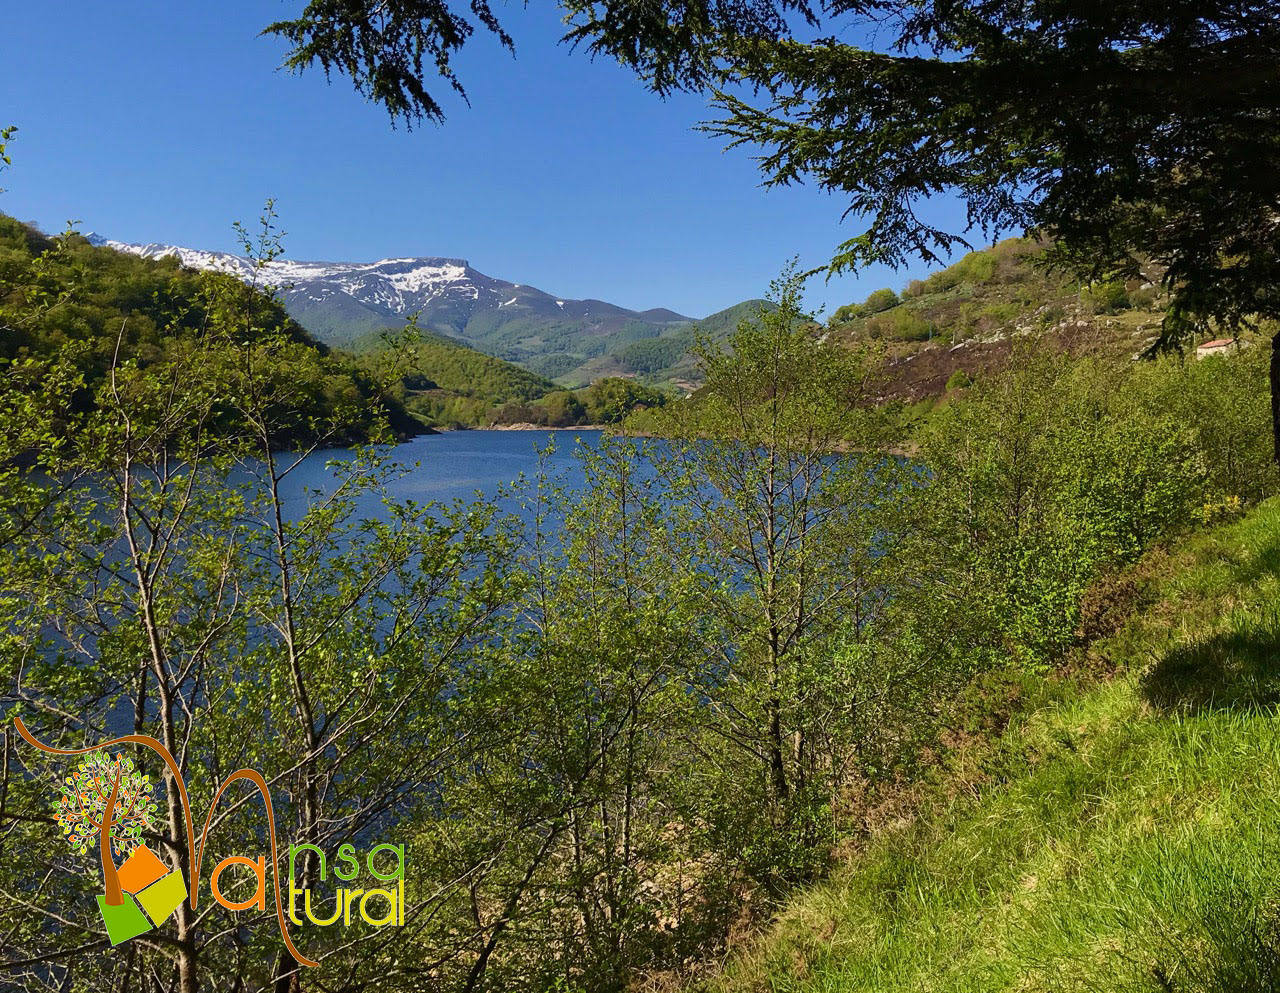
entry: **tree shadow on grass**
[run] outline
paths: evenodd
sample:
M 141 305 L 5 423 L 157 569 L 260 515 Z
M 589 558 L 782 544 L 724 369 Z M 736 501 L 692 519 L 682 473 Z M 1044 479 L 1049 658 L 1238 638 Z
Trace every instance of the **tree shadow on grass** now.
M 1280 993 L 1280 937 L 1273 903 L 1251 895 L 1229 894 L 1209 907 L 1186 932 L 1157 937 L 1147 955 L 1155 959 L 1150 968 L 1151 985 L 1142 987 L 1169 993 Z
M 1172 712 L 1185 712 L 1209 710 L 1254 710 L 1280 704 L 1280 608 L 1273 607 L 1262 611 L 1237 612 L 1230 619 L 1227 629 L 1192 643 L 1175 647 L 1162 656 L 1143 677 L 1141 689 L 1148 702 L 1159 709 Z

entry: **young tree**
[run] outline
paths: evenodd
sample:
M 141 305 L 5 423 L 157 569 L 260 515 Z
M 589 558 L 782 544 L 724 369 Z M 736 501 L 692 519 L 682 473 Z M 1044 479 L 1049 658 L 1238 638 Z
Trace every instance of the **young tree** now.
M 703 759 L 691 765 L 688 778 L 697 785 L 688 822 L 712 824 L 715 850 L 738 850 L 754 874 L 774 891 L 821 866 L 849 787 L 878 767 L 876 740 L 905 712 L 893 706 L 917 694 L 931 678 L 939 682 L 947 637 L 920 651 L 904 625 L 906 600 L 892 592 L 901 584 L 899 546 L 909 538 L 914 479 L 909 465 L 883 452 L 885 423 L 874 405 L 877 366 L 872 356 L 819 340 L 817 327 L 800 308 L 801 280 L 789 276 L 774 286 L 776 306 L 743 323 L 721 351 L 702 348 L 706 385 L 694 399 L 667 407 L 660 431 L 673 442 L 658 454 L 658 467 L 677 507 L 675 528 L 698 580 L 697 612 L 705 617 L 706 733 L 698 746 Z
M 690 669 L 697 665 L 686 570 L 673 569 L 664 547 L 671 509 L 642 452 L 630 442 L 606 440 L 577 453 L 586 485 L 568 486 L 544 469 L 523 493 L 527 524 L 523 568 L 530 581 L 518 624 L 490 657 L 470 669 L 459 705 L 463 721 L 483 741 L 471 766 L 441 793 L 442 815 L 417 845 L 431 863 L 429 887 L 465 880 L 451 891 L 451 914 L 439 916 L 422 946 L 433 951 L 441 987 L 465 990 L 553 988 L 623 990 L 639 970 L 679 958 L 671 952 L 685 935 L 684 925 L 660 927 L 659 920 L 682 917 L 670 878 L 682 841 L 671 801 L 672 757 L 686 738 L 692 706 Z

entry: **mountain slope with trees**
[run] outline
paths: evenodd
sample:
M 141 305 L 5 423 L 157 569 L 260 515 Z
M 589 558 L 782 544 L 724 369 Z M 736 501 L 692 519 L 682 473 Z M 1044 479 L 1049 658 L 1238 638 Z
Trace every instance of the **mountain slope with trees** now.
M 244 256 L 164 244 L 130 244 L 93 237 L 97 243 L 149 258 L 175 257 L 191 268 L 230 273 L 250 281 L 274 284 L 286 309 L 321 340 L 333 346 L 349 347 L 371 330 L 402 326 L 413 317 L 422 328 L 461 340 L 495 356 L 537 368 L 538 360 L 557 353 L 576 357 L 579 362 L 631 340 L 658 336 L 671 326 L 689 323 L 689 318 L 660 307 L 638 312 L 600 300 L 559 298 L 538 288 L 485 275 L 462 259 L 434 257 L 391 258 L 369 263 L 296 261 L 276 257 L 260 268 Z
M 568 40 L 591 55 L 616 58 L 658 96 L 684 90 L 707 95 L 720 116 L 705 128 L 733 145 L 755 146 L 766 186 L 809 181 L 843 199 L 844 215 L 862 218 L 863 230 L 835 249 L 831 269 L 944 259 L 979 233 L 1036 232 L 1053 239 L 1060 261 L 1089 281 L 1130 280 L 1155 262 L 1172 301 L 1158 343 L 1168 349 L 1217 329 L 1238 330 L 1259 318 L 1280 319 L 1280 7 L 1226 0 L 1184 5 L 1145 0 L 1100 6 L 1011 0 L 922 3 L 777 0 L 695 5 L 676 14 L 666 5 L 624 0 L 561 0 Z M 393 120 L 444 119 L 431 90 L 437 82 L 463 89 L 451 59 L 480 26 L 510 49 L 516 44 L 489 3 L 410 5 L 385 18 L 364 5 L 312 0 L 303 10 L 266 28 L 293 45 L 283 63 L 293 70 L 336 70 L 386 108 Z M 1274 459 L 1280 464 L 1280 327 L 1275 327 L 1269 376 Z M 920 205 L 943 193 L 964 201 L 963 221 L 934 223 Z
M 49 367 L 59 363 L 77 382 L 68 400 L 68 413 L 84 412 L 113 371 L 126 366 L 138 372 L 182 362 L 191 349 L 224 349 L 228 363 L 238 347 L 268 348 L 280 375 L 307 393 L 307 416 L 316 421 L 330 420 L 342 409 L 345 429 L 330 441 L 348 441 L 377 432 L 380 421 L 402 436 L 421 428 L 385 387 L 348 357 L 331 351 L 290 318 L 276 301 L 228 275 L 183 269 L 175 260 L 153 261 L 94 245 L 74 233 L 56 239 L 0 214 L 0 318 L 4 331 L 0 359 L 12 366 Z M 311 430 L 300 421 L 295 427 L 299 441 L 307 437 Z
M 185 350 L 100 382 L 77 432 L 49 428 L 62 386 L 11 364 L 0 382 L 0 650 L 10 704 L 40 741 L 97 741 L 110 714 L 175 747 L 192 796 L 213 796 L 222 778 L 248 764 L 272 783 L 279 823 L 327 851 L 354 837 L 406 839 L 411 923 L 362 942 L 334 929 L 299 927 L 297 937 L 320 971 L 301 974 L 269 925 L 178 911 L 162 945 L 133 944 L 128 957 L 99 955 L 98 879 L 71 858 L 47 859 L 60 840 L 45 795 L 65 764 L 21 747 L 0 773 L 6 800 L 0 880 L 5 982 L 14 989 L 92 991 L 166 971 L 176 992 L 317 984 L 350 993 L 366 988 L 462 992 L 570 989 L 621 993 L 653 979 L 673 985 L 845 870 L 849 854 L 877 842 L 884 820 L 912 820 L 908 800 L 1001 734 L 1022 688 L 1070 675 L 1123 611 L 1128 571 L 1161 544 L 1188 541 L 1205 522 L 1236 517 L 1274 491 L 1261 348 L 1195 362 L 1074 357 L 1020 338 L 1017 358 L 914 428 L 914 458 L 883 457 L 902 429 L 893 409 L 876 404 L 880 358 L 873 343 L 826 340 L 803 309 L 801 280 L 780 280 L 775 305 L 702 353 L 703 388 L 645 413 L 661 442 L 607 437 L 575 449 L 573 477 L 542 464 L 516 490 L 520 514 L 486 500 L 438 506 L 390 489 L 405 470 L 369 446 L 328 463 L 334 484 L 321 498 L 298 501 L 295 454 L 279 455 L 281 437 L 318 418 L 293 362 L 271 362 L 283 331 L 262 346 L 261 300 L 231 277 L 213 277 L 209 329 Z M 1099 779 L 1131 783 L 1105 752 L 1069 771 L 1055 825 L 1096 822 Z M 1248 663 L 1238 641 L 1256 622 L 1243 614 L 1222 656 L 1173 658 L 1169 683 Z M 593 383 L 580 405 L 614 421 L 645 402 L 635 379 Z M 216 860 L 262 830 L 259 808 L 233 804 L 209 841 Z M 892 913 L 928 891 L 911 876 L 897 889 L 887 880 L 880 927 L 908 932 L 917 918 Z M 1027 832 L 1020 820 L 977 863 L 1001 886 Z M 778 985 L 798 985 L 824 965 L 822 939 L 799 977 L 777 970 Z M 959 852 L 934 843 L 927 854 L 963 867 L 970 833 L 958 830 Z M 170 824 L 181 824 L 180 801 L 168 787 L 156 798 Z M 568 416 L 574 395 L 558 390 L 542 400 Z M 829 951 L 847 963 L 860 929 Z M 304 883 L 323 883 L 309 857 L 298 869 Z M 65 897 L 54 908 L 31 897 L 54 888 Z M 1245 570 L 1275 565 L 1266 547 Z M 204 428 L 233 411 L 214 440 Z
M 610 351 L 556 377 L 557 381 L 567 386 L 581 386 L 608 376 L 636 377 L 647 384 L 689 392 L 701 383 L 701 374 L 694 348 L 699 340 L 717 343 L 726 340 L 742 321 L 753 317 L 762 309 L 767 312 L 775 306 L 769 300 L 747 300 L 717 312 L 699 321 L 683 323 L 670 327 L 657 336 L 637 339 L 614 346 Z

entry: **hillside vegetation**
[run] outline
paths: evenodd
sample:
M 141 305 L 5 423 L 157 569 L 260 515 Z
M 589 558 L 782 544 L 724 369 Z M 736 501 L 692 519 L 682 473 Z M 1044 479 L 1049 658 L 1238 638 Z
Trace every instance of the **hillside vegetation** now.
M 1157 272 L 1133 281 L 1084 284 L 1047 264 L 1046 245 L 1027 238 L 1012 238 L 964 256 L 954 264 L 897 290 L 880 287 L 863 300 L 842 305 L 829 316 L 824 331 L 835 341 L 853 345 L 872 343 L 884 351 L 888 372 L 883 397 L 913 401 L 942 395 L 957 372 L 969 380 L 982 372 L 1002 368 L 1008 360 L 1013 339 L 1031 333 L 1049 338 L 1054 346 L 1073 353 L 1128 357 L 1146 349 L 1155 339 L 1167 307 L 1167 296 L 1160 291 Z M 604 376 L 636 377 L 645 383 L 690 391 L 701 384 L 701 371 L 691 348 L 700 337 L 719 343 L 768 301 L 750 299 L 693 324 L 673 326 L 660 334 L 619 344 L 577 366 L 568 355 L 552 355 L 532 365 L 563 385 L 580 386 Z
M 475 350 L 462 343 L 431 333 L 419 334 L 399 342 L 398 336 L 385 333 L 364 336 L 355 343 L 363 366 L 383 378 L 396 380 L 395 396 L 416 416 L 432 426 L 476 426 L 491 422 L 493 411 L 505 403 L 534 401 L 555 390 L 555 384 L 519 366 Z
M 1234 522 L 1152 555 L 1100 594 L 1099 605 L 1113 610 L 1136 594 L 1140 606 L 1120 630 L 1077 654 L 1071 670 L 988 687 L 969 701 L 970 725 L 957 728 L 948 760 L 916 817 L 894 817 L 825 881 L 792 900 L 768 934 L 705 988 L 720 991 L 951 991 L 1042 990 L 1261 991 L 1280 986 L 1280 891 L 1273 851 L 1280 824 L 1280 660 L 1280 501 L 1272 500 Z M 981 731 L 1000 719 L 990 704 L 1003 695 L 1015 711 L 1007 731 L 988 742 Z
M 841 306 L 828 319 L 827 331 L 837 342 L 875 342 L 885 350 L 890 370 L 886 394 L 911 401 L 944 394 L 949 379 L 959 371 L 970 378 L 983 371 L 1003 367 L 1008 361 L 1012 339 L 1030 333 L 1049 338 L 1055 346 L 1074 353 L 1126 357 L 1142 352 L 1153 342 L 1166 313 L 1167 298 L 1160 290 L 1158 273 L 1127 282 L 1082 284 L 1047 265 L 1046 244 L 1015 237 L 967 255 L 949 267 L 910 283 L 899 292 L 884 287 L 871 293 L 862 301 Z
M 128 368 L 162 379 L 162 369 L 180 369 L 199 351 L 205 375 L 233 382 L 237 355 L 247 349 L 260 351 L 295 395 L 297 422 L 280 436 L 300 440 L 314 436 L 318 423 L 343 424 L 329 440 L 347 441 L 375 434 L 382 418 L 401 436 L 420 428 L 382 384 L 343 354 L 328 350 L 288 316 L 278 302 L 227 275 L 183 269 L 173 260 L 151 260 L 92 245 L 77 235 L 54 240 L 4 214 L 0 219 L 0 363 L 12 370 L 24 367 L 29 375 L 52 375 L 52 368 L 71 379 L 64 419 L 88 410 L 114 369 Z M 219 415 L 220 425 L 240 415 L 231 401 Z
M 559 383 L 570 388 L 582 387 L 605 377 L 635 378 L 650 386 L 690 392 L 702 383 L 699 362 L 692 350 L 699 339 L 721 343 L 745 320 L 753 318 L 760 309 L 771 310 L 774 306 L 768 300 L 747 300 L 717 312 L 700 321 L 673 324 L 657 333 L 616 342 L 605 352 L 578 364 L 571 364 L 569 356 L 551 356 L 532 367 L 542 369 Z
M 968 254 L 954 264 L 897 290 L 880 287 L 861 300 L 840 306 L 829 316 L 824 331 L 835 341 L 855 345 L 873 343 L 885 353 L 888 374 L 882 397 L 912 401 L 941 396 L 956 373 L 969 380 L 982 372 L 1002 368 L 1008 360 L 1013 339 L 1031 333 L 1049 338 L 1054 346 L 1072 353 L 1127 357 L 1145 350 L 1155 339 L 1167 308 L 1167 296 L 1160 289 L 1158 272 L 1127 282 L 1084 284 L 1047 264 L 1046 244 L 1025 238 L 1013 238 Z M 569 355 L 552 355 L 532 365 L 564 386 L 580 386 L 603 376 L 632 376 L 647 383 L 690 391 L 702 383 L 698 362 L 691 350 L 699 336 L 719 343 L 768 301 L 750 299 L 693 324 L 673 326 L 659 334 L 619 344 L 576 366 Z
M 615 422 L 638 406 L 660 406 L 666 396 L 636 384 L 607 379 L 574 394 L 523 368 L 432 332 L 408 336 L 373 331 L 354 342 L 352 352 L 326 346 L 289 316 L 281 301 L 249 287 L 232 275 L 184 267 L 173 257 L 148 258 L 92 243 L 77 235 L 56 239 L 0 214 L 0 361 L 35 375 L 71 377 L 64 420 L 88 411 L 116 368 L 128 367 L 153 380 L 189 364 L 198 352 L 210 389 L 220 384 L 230 398 L 244 348 L 260 349 L 292 396 L 298 423 L 280 437 L 297 441 L 314 439 L 323 424 L 327 442 L 364 440 L 388 426 L 400 438 L 429 428 L 472 427 L 521 422 L 552 426 Z M 221 426 L 235 414 L 232 401 L 220 419 Z
M 359 340 L 361 365 L 380 380 L 394 383 L 390 394 L 425 425 L 443 428 L 461 428 L 517 425 L 557 428 L 585 425 L 616 424 L 638 409 L 662 407 L 668 395 L 626 377 L 604 377 L 579 390 L 565 390 L 519 366 L 485 354 L 456 341 L 436 335 L 382 333 Z
M 340 483 L 298 511 L 292 459 L 273 459 L 275 438 L 310 422 L 285 337 L 262 339 L 261 300 L 233 281 L 212 283 L 210 329 L 176 357 L 122 369 L 70 437 L 47 424 L 64 391 L 11 365 L 0 405 L 0 601 L 12 699 L 42 741 L 95 740 L 104 714 L 132 711 L 142 733 L 190 744 L 184 775 L 192 796 L 213 796 L 231 761 L 281 783 L 279 819 L 330 852 L 350 838 L 395 836 L 408 846 L 413 923 L 373 943 L 306 926 L 298 934 L 320 965 L 310 984 L 335 989 L 629 993 L 649 979 L 686 983 L 732 951 L 725 989 L 1118 988 L 1191 973 L 1176 953 L 1220 970 L 1219 934 L 1261 936 L 1230 962 L 1267 963 L 1271 902 L 1252 866 L 1212 875 L 1261 801 L 1270 738 L 1248 726 L 1253 702 L 1271 700 L 1276 548 L 1245 525 L 1226 573 L 1199 529 L 1258 505 L 1271 534 L 1275 488 L 1262 348 L 1196 361 L 1119 362 L 1047 348 L 1033 336 L 1013 342 L 1014 360 L 914 425 L 912 459 L 884 457 L 900 428 L 893 406 L 876 405 L 878 353 L 816 336 L 796 277 L 778 283 L 777 305 L 706 352 L 702 389 L 645 413 L 660 441 L 605 437 L 575 448 L 569 476 L 545 461 L 513 489 L 521 514 L 485 500 L 441 506 L 390 489 L 407 469 L 373 446 L 329 463 Z M 57 823 L 42 814 L 57 760 L 8 781 L 2 891 L 21 895 L 0 924 L 25 989 L 48 988 L 42 962 L 69 962 L 65 989 L 89 993 L 116 983 L 119 959 L 80 953 L 100 936 L 96 873 L 55 857 L 47 874 L 29 871 L 57 847 Z M 180 928 L 177 947 L 201 983 L 255 990 L 275 984 L 272 929 Z M 549 417 L 620 419 L 651 400 L 636 379 L 614 378 L 526 402 Z M 230 811 L 220 838 L 253 837 L 261 814 L 247 805 Z M 140 945 L 137 971 L 173 969 L 165 950 Z M 411 342 L 370 357 L 397 374 Z M 1190 559 L 1165 569 L 1157 551 L 1181 543 Z M 1156 634 L 1120 624 L 1141 603 Z M 742 936 L 777 919 L 750 953 Z M 1200 921 L 1185 945 L 1159 943 Z M 180 818 L 180 799 L 164 791 L 168 817 Z

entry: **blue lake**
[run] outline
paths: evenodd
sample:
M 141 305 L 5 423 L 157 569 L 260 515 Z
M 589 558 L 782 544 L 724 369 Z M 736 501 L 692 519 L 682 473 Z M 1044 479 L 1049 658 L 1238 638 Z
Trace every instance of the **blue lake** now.
M 416 437 L 391 449 L 391 457 L 408 471 L 390 480 L 386 495 L 395 500 L 448 503 L 458 499 L 469 501 L 481 495 L 492 499 L 502 487 L 523 475 L 532 476 L 540 469 L 539 452 L 553 442 L 557 450 L 541 464 L 571 485 L 581 476 L 573 456 L 577 444 L 596 445 L 601 435 L 601 431 L 521 431 L 467 430 Z M 335 478 L 330 464 L 354 458 L 349 450 L 335 449 L 315 453 L 289 475 L 286 488 L 297 496 L 290 509 L 301 510 L 304 490 L 329 490 Z M 360 511 L 377 516 L 377 500 L 370 500 Z

